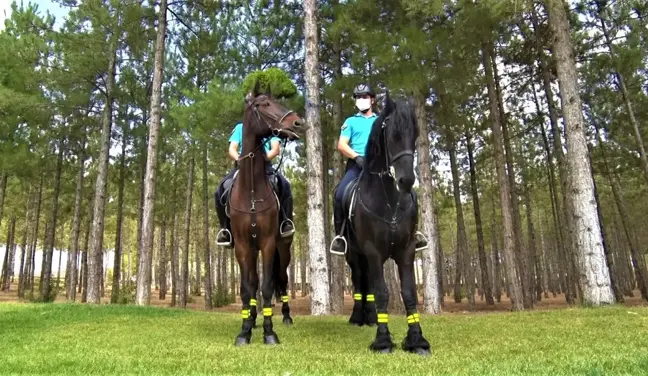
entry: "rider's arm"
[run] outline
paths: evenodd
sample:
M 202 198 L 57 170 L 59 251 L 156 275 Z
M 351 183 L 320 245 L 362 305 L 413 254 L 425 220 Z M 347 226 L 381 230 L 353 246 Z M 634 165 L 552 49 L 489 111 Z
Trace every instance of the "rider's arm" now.
M 337 150 L 341 152 L 341 154 L 350 159 L 355 159 L 359 154 L 352 150 L 349 144 L 350 139 L 349 138 L 344 136 L 340 136 L 338 142 L 337 146 Z
M 238 142 L 234 141 L 232 142 L 230 142 L 228 152 L 229 157 L 235 161 L 238 161 L 239 157 L 238 150 L 238 146 L 239 148 Z
M 271 160 L 278 156 L 280 152 L 280 141 L 276 140 L 272 139 L 274 140 L 271 140 L 271 149 L 266 153 L 268 160 Z

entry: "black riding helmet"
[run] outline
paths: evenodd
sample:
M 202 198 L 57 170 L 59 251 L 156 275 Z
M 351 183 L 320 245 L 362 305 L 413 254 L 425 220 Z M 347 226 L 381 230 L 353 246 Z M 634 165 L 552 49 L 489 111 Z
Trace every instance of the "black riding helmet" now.
M 372 89 L 368 84 L 362 83 L 360 84 L 359 84 L 354 88 L 353 97 L 356 98 L 360 95 L 368 94 L 370 96 L 374 98 L 375 98 L 375 94 Z

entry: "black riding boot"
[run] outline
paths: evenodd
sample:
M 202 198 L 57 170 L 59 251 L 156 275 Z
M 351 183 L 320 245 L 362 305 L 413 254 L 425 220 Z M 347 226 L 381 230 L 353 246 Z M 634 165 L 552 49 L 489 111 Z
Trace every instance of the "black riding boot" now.
M 284 238 L 291 237 L 295 231 L 294 224 L 292 220 L 293 216 L 293 208 L 292 197 L 288 196 L 281 202 L 280 215 L 281 220 L 280 231 L 281 237 Z
M 329 251 L 333 254 L 342 255 L 346 254 L 347 246 L 347 242 L 342 233 L 342 228 L 344 220 L 344 214 L 342 204 L 335 200 L 334 201 L 334 226 L 336 235 L 334 239 L 332 240 Z
M 230 247 L 232 246 L 232 236 L 230 231 L 229 220 L 227 216 L 225 211 L 225 207 L 221 204 L 219 192 L 216 192 L 215 197 L 215 207 L 219 221 L 220 225 L 220 229 L 216 237 L 216 244 L 221 246 Z

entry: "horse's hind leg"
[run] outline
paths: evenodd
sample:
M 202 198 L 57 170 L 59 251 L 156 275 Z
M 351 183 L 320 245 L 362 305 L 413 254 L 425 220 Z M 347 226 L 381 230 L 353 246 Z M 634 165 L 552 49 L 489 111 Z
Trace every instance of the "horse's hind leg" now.
M 356 251 L 347 252 L 347 263 L 349 264 L 351 271 L 351 278 L 354 292 L 353 296 L 354 302 L 352 313 L 348 321 L 350 325 L 362 326 L 364 323 L 363 298 L 366 293 L 366 288 L 363 290 L 362 277 L 360 267 L 357 257 L 358 257 Z
M 236 253 L 241 273 L 241 281 L 240 292 L 242 303 L 242 308 L 241 312 L 242 320 L 242 327 L 240 332 L 235 341 L 235 345 L 238 346 L 249 344 L 252 336 L 252 330 L 255 325 L 256 309 L 256 300 L 255 298 L 258 287 L 258 276 L 256 266 L 256 252 L 252 252 L 248 249 L 237 249 Z M 243 257 L 244 253 L 250 255 L 249 257 Z M 254 311 L 254 317 L 251 315 Z
M 288 275 L 287 270 L 291 260 L 290 248 L 292 241 L 289 239 L 282 239 L 278 241 L 277 253 L 275 254 L 274 267 L 275 284 L 277 297 L 280 297 L 282 302 L 282 307 L 281 311 L 283 316 L 283 323 L 287 325 L 293 325 L 293 320 L 290 315 L 289 298 L 287 293 L 288 287 Z
M 273 275 L 274 259 L 276 251 L 276 244 L 273 238 L 265 243 L 262 249 L 263 259 L 263 281 L 262 285 L 263 311 L 264 320 L 263 324 L 264 334 L 264 343 L 270 345 L 279 344 L 279 340 L 273 329 L 272 317 L 273 313 L 273 305 L 272 298 L 274 291 L 274 279 Z
M 408 332 L 402 343 L 402 350 L 422 355 L 430 355 L 430 344 L 424 337 L 421 329 L 419 315 L 416 310 L 417 302 L 417 295 L 414 276 L 413 256 L 414 252 L 412 248 L 411 255 L 406 261 L 399 260 L 398 267 L 401 284 L 401 294 L 406 310 L 408 325 Z

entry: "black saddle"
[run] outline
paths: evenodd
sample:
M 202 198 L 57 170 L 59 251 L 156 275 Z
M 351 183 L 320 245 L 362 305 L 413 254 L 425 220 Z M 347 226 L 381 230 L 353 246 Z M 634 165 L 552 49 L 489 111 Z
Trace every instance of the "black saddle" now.
M 350 182 L 345 188 L 342 197 L 342 205 L 344 212 L 346 218 L 350 218 L 353 214 L 356 202 L 357 202 L 356 197 L 356 193 L 358 188 L 360 177 L 358 177 Z

